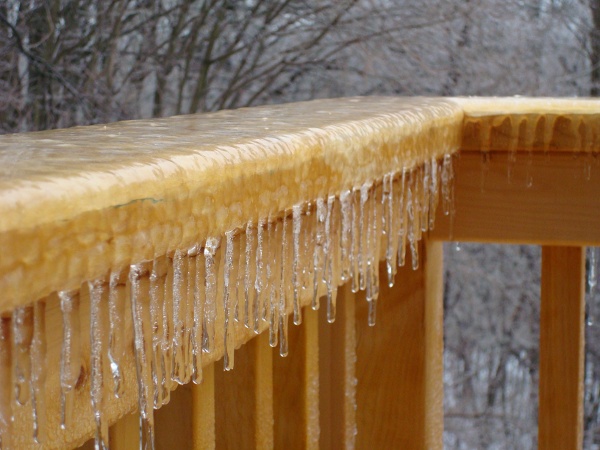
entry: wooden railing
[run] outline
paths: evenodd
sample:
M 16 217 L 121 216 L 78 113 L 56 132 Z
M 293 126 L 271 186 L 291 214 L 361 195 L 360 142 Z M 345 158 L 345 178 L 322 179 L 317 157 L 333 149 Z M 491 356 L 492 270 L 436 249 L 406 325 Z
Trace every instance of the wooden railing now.
M 151 447 L 153 428 L 156 448 L 443 448 L 443 240 L 543 244 L 539 427 L 539 448 L 581 448 L 583 399 L 584 247 L 600 244 L 600 184 L 596 154 L 600 149 L 600 116 L 597 102 L 589 100 L 478 99 L 399 99 L 369 98 L 325 101 L 67 130 L 0 137 L 0 306 L 4 312 L 0 345 L 0 432 L 4 448 L 34 448 L 32 406 L 37 408 L 38 439 L 48 448 L 75 447 L 95 435 L 116 450 L 139 447 L 138 404 L 142 409 L 145 446 Z M 331 284 L 340 285 L 336 303 L 329 284 L 315 277 L 322 307 L 313 311 L 313 281 L 297 282 L 294 224 L 302 220 L 308 259 L 297 258 L 303 266 L 325 268 L 329 259 L 344 266 L 344 258 L 323 233 L 330 222 L 340 243 L 344 239 L 343 196 L 351 194 L 359 216 L 363 207 L 379 218 L 380 229 L 370 232 L 354 217 L 351 229 L 369 234 L 348 261 L 359 266 L 353 279 L 380 276 L 379 294 L 355 288 L 339 274 Z M 283 286 L 276 309 L 266 301 L 267 315 L 246 327 L 242 248 L 249 244 L 257 254 L 258 231 L 270 236 L 261 249 Z M 219 270 L 214 346 L 206 342 L 208 321 L 199 335 L 195 320 L 199 298 L 205 311 L 211 283 L 188 274 L 209 278 L 210 237 L 222 237 L 214 258 L 224 258 Z M 408 263 L 397 269 L 393 288 L 387 285 L 389 261 L 386 224 L 394 218 L 409 224 L 400 242 L 406 243 Z M 172 370 L 182 386 L 168 379 L 156 406 L 167 403 L 152 416 L 151 375 L 162 373 L 151 364 L 179 351 L 185 368 Z M 65 365 L 65 320 L 80 318 L 80 355 L 71 366 Z M 400 215 L 386 216 L 386 205 L 395 205 L 389 192 L 400 192 L 406 201 L 409 186 L 416 202 L 428 209 L 420 219 L 403 204 Z M 161 330 L 164 311 L 176 333 L 168 335 L 170 348 L 157 350 L 139 339 Z M 151 310 L 158 286 L 176 286 L 161 301 L 176 302 L 173 309 Z M 119 355 L 120 395 L 115 398 L 109 359 Z M 277 315 L 296 319 L 302 307 L 303 325 L 286 327 Z M 80 313 L 69 317 L 67 301 L 78 295 Z M 21 385 L 32 392 L 22 406 L 15 397 Z M 235 370 L 223 372 L 221 359 L 226 352 L 231 366 L 235 355 Z M 228 292 L 224 280 L 238 279 L 239 293 Z M 60 429 L 65 400 L 72 403 L 64 429 Z M 234 297 L 239 300 L 238 320 L 227 302 Z M 129 291 L 132 312 L 117 301 Z M 70 386 L 64 369 L 77 366 Z M 269 347 L 278 336 L 278 353 L 290 353 L 282 358 Z M 227 250 L 238 256 L 237 263 L 227 264 Z M 17 377 L 30 363 L 32 377 Z M 454 183 L 447 180 L 453 159 Z M 435 209 L 435 191 L 444 204 Z M 101 321 L 88 320 L 94 310 Z M 269 333 L 269 314 L 276 316 Z

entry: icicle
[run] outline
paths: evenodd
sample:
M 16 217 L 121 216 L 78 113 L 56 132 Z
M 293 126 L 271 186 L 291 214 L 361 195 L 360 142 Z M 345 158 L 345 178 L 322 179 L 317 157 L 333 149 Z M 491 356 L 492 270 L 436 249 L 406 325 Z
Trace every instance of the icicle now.
M 352 207 L 353 205 L 353 198 L 352 191 L 348 190 L 344 190 L 340 195 L 342 223 L 341 224 L 340 251 L 341 249 L 341 280 L 346 281 L 351 277 L 352 257 L 352 237 L 353 215 Z
M 250 310 L 252 286 L 253 280 L 255 280 L 256 275 L 254 270 L 256 257 L 253 258 L 255 249 L 255 230 L 252 221 L 249 221 L 246 228 L 245 264 L 244 281 L 244 325 L 246 328 L 250 328 Z
M 12 313 L 13 335 L 13 348 L 12 352 L 14 392 L 14 397 L 17 405 L 24 405 L 29 401 L 30 393 L 31 365 L 30 352 L 30 348 L 33 335 L 33 306 L 17 307 Z
M 360 189 L 359 225 L 359 242 L 357 258 L 358 264 L 359 290 L 366 290 L 367 260 L 366 255 L 368 234 L 367 229 L 368 225 L 367 212 L 367 202 L 369 198 L 369 192 L 373 183 L 364 183 Z
M 189 381 L 186 376 L 185 345 L 185 323 L 187 296 L 187 276 L 186 259 L 182 251 L 178 250 L 174 252 L 173 261 L 173 282 L 172 286 L 173 312 L 173 357 L 171 371 L 171 379 L 182 385 Z
M 268 298 L 268 306 L 269 336 L 269 343 L 271 347 L 277 346 L 278 340 L 279 312 L 279 288 L 281 268 L 280 267 L 280 250 L 278 249 L 280 232 L 280 222 L 269 217 L 268 226 L 268 249 L 270 255 L 267 262 Z
M 131 308 L 134 332 L 134 339 L 135 357 L 138 387 L 138 406 L 140 414 L 140 446 L 142 450 L 154 449 L 154 431 L 153 400 L 154 396 L 152 391 L 153 385 L 151 369 L 152 339 L 152 332 L 150 324 L 150 312 L 143 300 L 149 296 L 149 277 L 143 264 L 131 266 L 129 275 Z
M 360 190 L 355 188 L 352 192 L 352 206 L 351 211 L 352 215 L 351 238 L 351 253 L 350 257 L 351 261 L 351 291 L 354 293 L 358 292 L 360 288 L 359 278 L 360 266 L 359 259 L 361 234 L 360 233 L 360 216 L 359 212 L 360 208 Z
M 185 315 L 183 316 L 184 328 L 183 337 L 184 375 L 184 379 L 187 384 L 191 380 L 194 372 L 193 360 L 194 360 L 192 339 L 194 324 L 194 314 L 193 312 L 196 295 L 196 267 L 198 250 L 198 246 L 193 246 L 187 250 L 185 259 L 188 263 L 184 265 L 185 271 L 186 287 L 184 300 L 185 302 Z
M 327 321 L 332 324 L 335 320 L 336 314 L 337 292 L 338 283 L 336 278 L 337 276 L 337 242 L 335 238 L 335 230 L 333 229 L 336 224 L 335 209 L 336 197 L 330 194 L 327 201 L 327 212 L 325 224 L 325 251 L 324 280 L 327 291 Z
M 95 450 L 108 449 L 108 424 L 104 419 L 103 415 L 104 409 L 104 379 L 103 375 L 105 359 L 107 355 L 108 319 L 108 304 L 106 297 L 107 292 L 106 287 L 106 282 L 103 278 L 88 282 L 90 303 L 90 371 L 91 375 L 90 390 L 90 394 L 94 418 L 96 423 Z
M 125 331 L 124 320 L 126 308 L 126 279 L 127 275 L 126 271 L 118 270 L 110 273 L 109 288 L 109 345 L 108 354 L 113 381 L 114 391 L 114 395 L 118 398 L 124 394 L 124 390 L 122 368 L 122 361 L 125 349 Z
M 31 380 L 31 399 L 32 403 L 33 437 L 35 442 L 40 444 L 44 442 L 46 438 L 46 408 L 45 403 L 46 391 L 45 387 L 47 366 L 46 355 L 47 350 L 45 318 L 46 304 L 46 300 L 40 300 L 34 304 L 33 319 L 33 324 L 34 328 L 31 349 L 31 365 L 32 369 Z M 0 364 L 4 361 L 0 360 Z
M 80 375 L 81 352 L 80 319 L 79 315 L 80 299 L 78 290 L 69 292 L 62 291 L 59 294 L 63 323 L 63 336 L 61 353 L 60 372 L 61 400 L 61 428 L 66 429 L 66 427 L 73 419 L 74 390 Z
M 165 360 L 164 343 L 165 337 L 169 342 L 170 349 L 170 339 L 165 336 L 163 312 L 165 307 L 164 303 L 167 274 L 168 270 L 166 257 L 154 259 L 152 266 L 152 270 L 150 276 L 150 313 L 152 328 L 152 340 L 153 356 L 151 369 L 152 373 L 154 396 L 154 408 L 158 408 L 170 400 L 170 387 L 171 385 L 170 374 L 166 369 L 171 367 L 171 358 L 168 359 L 169 363 L 165 366 Z
M 428 231 L 430 218 L 429 216 L 430 194 L 429 190 L 431 181 L 431 168 L 430 161 L 426 160 L 423 165 L 422 170 L 422 177 L 419 178 L 420 196 L 419 194 L 420 216 L 420 232 L 424 232 Z
M 293 228 L 293 251 L 292 274 L 293 296 L 293 323 L 298 326 L 302 321 L 302 312 L 300 302 L 300 290 L 301 286 L 299 269 L 300 259 L 300 242 L 302 227 L 302 206 L 299 204 L 293 206 L 292 212 Z
M 452 154 L 445 154 L 443 161 L 441 178 L 442 180 L 442 197 L 444 214 L 452 216 L 454 213 L 454 203 L 453 186 L 454 176 Z
M 301 263 L 302 271 L 302 290 L 305 292 L 312 288 L 314 263 L 314 245 L 313 232 L 316 231 L 316 225 L 313 219 L 313 211 L 312 213 L 313 206 L 309 201 L 306 206 L 306 210 L 305 225 L 301 231 L 302 237 L 301 250 L 302 254 L 301 258 L 302 264 Z
M 6 449 L 11 447 L 12 441 L 13 408 L 12 395 L 13 390 L 12 373 L 12 326 L 10 317 L 0 317 L 0 448 Z
M 240 307 L 240 303 L 244 302 L 244 291 L 245 267 L 246 258 L 245 254 L 246 244 L 246 234 L 240 231 L 235 242 L 235 252 L 237 255 L 237 261 L 234 261 L 235 283 L 235 287 L 234 320 L 239 323 L 240 317 L 244 314 L 245 308 Z
M 192 351 L 193 359 L 192 364 L 193 368 L 192 377 L 192 381 L 196 384 L 201 383 L 203 379 L 202 360 L 202 347 L 205 297 L 205 269 L 202 258 L 200 245 L 196 246 L 194 283 L 195 285 L 192 310 L 193 314 L 193 324 L 191 337 L 192 343 Z
M 232 277 L 233 273 L 234 257 L 236 256 L 234 250 L 234 231 L 229 231 L 225 233 L 226 237 L 226 244 L 225 255 L 223 295 L 224 317 L 224 367 L 226 371 L 232 370 L 234 366 L 234 349 L 235 341 L 234 318 L 234 306 L 232 303 L 232 294 L 235 288 L 232 282 L 235 279 Z
M 215 328 L 215 323 L 217 315 L 216 297 L 217 295 L 217 284 L 218 264 L 215 256 L 220 243 L 220 238 L 209 237 L 206 241 L 204 252 L 205 262 L 205 287 L 204 334 L 205 338 L 203 342 L 203 351 L 210 353 L 214 350 Z
M 526 187 L 530 189 L 533 185 L 533 177 L 531 171 L 532 171 L 533 161 L 533 152 L 531 146 L 528 150 L 527 162 L 526 167 Z M 545 155 L 547 155 L 546 150 L 545 151 Z
M 382 211 L 379 210 L 379 207 L 382 202 L 377 201 L 377 188 L 373 193 L 373 200 L 371 201 L 369 223 L 369 238 L 367 266 L 368 273 L 367 280 L 368 291 L 367 298 L 369 306 L 368 322 L 369 326 L 374 326 L 376 321 L 376 309 L 379 292 L 379 265 L 381 240 L 381 223 Z
M 436 158 L 431 158 L 431 174 L 429 192 L 429 230 L 434 230 L 436 212 L 439 199 L 438 168 L 438 163 Z
M 280 356 L 284 357 L 288 355 L 288 325 L 287 302 L 287 288 L 290 281 L 287 275 L 289 262 L 288 261 L 288 237 L 287 239 L 288 229 L 287 219 L 284 214 L 282 221 L 281 242 L 281 252 L 279 276 L 279 334 Z
M 257 335 L 260 331 L 260 327 L 259 327 L 262 310 L 263 301 L 266 290 L 264 259 L 263 253 L 265 248 L 264 241 L 264 237 L 265 219 L 259 219 L 257 229 L 256 267 L 255 290 L 253 309 L 253 324 L 254 331 Z
M 407 207 L 405 203 L 406 191 L 406 170 L 403 170 L 398 185 L 399 192 L 397 196 L 398 200 L 396 208 L 398 212 L 397 216 L 398 218 L 398 229 L 397 233 L 398 235 L 397 256 L 398 266 L 402 267 L 405 263 L 407 229 Z
M 597 284 L 598 253 L 600 252 L 600 248 L 596 247 L 588 247 L 588 264 L 587 279 L 588 289 L 590 293 L 593 293 Z
M 394 173 L 387 173 L 383 179 L 383 187 L 382 202 L 384 231 L 386 238 L 386 265 L 389 287 L 392 287 L 394 283 L 394 278 L 396 273 L 397 251 L 395 244 L 397 241 L 394 231 L 396 226 L 394 218 L 394 202 L 393 189 Z
M 507 174 L 509 185 L 511 182 L 512 178 L 512 174 L 515 164 L 517 160 L 516 147 L 517 146 L 513 144 L 507 154 Z
M 319 309 L 319 301 L 321 293 L 320 287 L 323 280 L 324 255 L 325 239 L 325 224 L 327 212 L 327 208 L 325 200 L 322 198 L 317 199 L 315 243 L 313 262 L 313 293 L 312 306 L 313 310 Z
M 407 207 L 407 236 L 410 246 L 412 261 L 412 266 L 413 270 L 417 270 L 419 265 L 417 238 L 415 231 L 418 227 L 415 223 L 417 219 L 415 203 L 415 198 L 413 190 L 414 186 L 414 175 L 412 171 L 409 174 L 407 190 L 406 209 Z
M 158 288 L 163 288 L 162 338 L 161 345 L 162 355 L 161 370 L 165 385 L 161 392 L 162 396 L 162 403 L 167 404 L 170 400 L 170 390 L 174 389 L 177 385 L 176 381 L 172 379 L 172 370 L 174 354 L 173 344 L 174 330 L 173 291 L 173 281 L 174 276 L 173 269 L 173 259 L 169 256 L 165 255 L 157 259 L 157 264 L 161 264 L 161 269 L 158 269 L 162 275 L 164 272 L 164 285 L 159 281 Z

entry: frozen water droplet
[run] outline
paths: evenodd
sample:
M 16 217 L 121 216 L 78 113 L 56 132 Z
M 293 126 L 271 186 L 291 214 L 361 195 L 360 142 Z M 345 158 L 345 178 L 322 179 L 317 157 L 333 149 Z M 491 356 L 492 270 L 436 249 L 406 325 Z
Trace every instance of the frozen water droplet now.
M 413 195 L 414 183 L 415 178 L 413 172 L 409 172 L 407 190 L 406 194 L 407 222 L 407 236 L 410 246 L 412 261 L 412 266 L 413 270 L 417 270 L 419 266 L 419 259 L 417 241 L 417 234 L 415 231 L 418 227 L 417 222 L 417 218 L 415 202 L 415 196 Z
M 394 279 L 396 272 L 397 251 L 395 247 L 397 240 L 394 232 L 396 224 L 394 216 L 394 198 L 393 191 L 394 173 L 389 173 L 384 176 L 382 190 L 383 188 L 382 198 L 383 220 L 383 231 L 386 237 L 386 265 L 388 281 L 388 285 L 392 287 L 394 283 Z
M 403 169 L 398 185 L 398 195 L 396 196 L 398 200 L 396 208 L 398 219 L 398 229 L 397 234 L 398 238 L 397 251 L 397 256 L 398 266 L 402 267 L 405 263 L 407 231 L 407 217 L 406 197 L 407 171 Z
M 357 258 L 358 262 L 358 267 L 359 289 L 364 291 L 366 288 L 366 276 L 367 262 L 366 258 L 367 242 L 367 238 L 368 234 L 367 229 L 367 201 L 369 198 L 369 192 L 373 183 L 364 183 L 360 189 L 359 218 L 358 228 L 359 232 L 359 242 Z
M 63 323 L 63 336 L 61 352 L 60 373 L 61 399 L 61 426 L 64 430 L 73 419 L 73 413 L 74 391 L 80 373 L 81 353 L 81 337 L 79 312 L 80 304 L 80 297 L 78 291 L 60 291 L 59 294 Z
M 597 284 L 597 278 L 598 264 L 600 249 L 599 247 L 588 247 L 588 253 L 587 257 L 588 261 L 587 274 L 587 279 L 588 289 L 590 293 L 593 293 Z

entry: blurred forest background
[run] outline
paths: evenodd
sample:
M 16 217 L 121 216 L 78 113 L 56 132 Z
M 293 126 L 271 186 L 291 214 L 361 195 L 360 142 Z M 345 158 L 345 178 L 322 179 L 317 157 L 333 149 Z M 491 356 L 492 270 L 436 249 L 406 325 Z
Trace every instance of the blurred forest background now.
M 154 117 L 317 98 L 357 95 L 498 95 L 597 96 L 600 92 L 600 0 L 101 0 L 0 0 L 0 133 L 20 132 L 128 119 Z M 508 449 L 536 447 L 538 338 L 540 249 L 533 247 L 486 246 L 471 244 L 449 245 L 446 249 L 445 447 L 451 449 Z M 585 449 L 600 448 L 600 332 L 594 307 L 589 309 L 586 373 Z

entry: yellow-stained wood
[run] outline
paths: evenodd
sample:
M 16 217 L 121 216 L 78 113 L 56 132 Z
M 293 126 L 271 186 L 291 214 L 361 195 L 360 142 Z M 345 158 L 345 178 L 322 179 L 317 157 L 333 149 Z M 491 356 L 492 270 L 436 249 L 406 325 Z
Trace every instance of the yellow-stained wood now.
M 215 364 L 205 367 L 203 374 L 204 378 L 201 384 L 191 386 L 192 396 L 192 446 L 193 450 L 210 450 L 216 448 L 215 409 L 215 376 L 214 371 L 220 369 L 216 369 Z
M 215 374 L 216 432 L 216 449 L 263 449 L 267 450 L 273 448 L 273 352 L 268 343 L 268 333 L 263 333 L 237 350 L 235 357 L 235 370 L 228 372 L 222 371 L 220 366 Z
M 326 321 L 326 307 L 322 307 L 320 312 L 319 333 L 319 359 L 320 373 L 319 377 L 320 429 L 320 449 L 327 449 L 345 448 L 350 449 L 355 447 L 356 433 L 356 352 L 355 307 L 355 296 L 351 291 L 350 282 L 339 288 L 337 300 L 337 313 L 335 322 L 331 324 Z
M 124 416 L 112 426 L 109 431 L 109 444 L 111 450 L 138 450 L 140 446 L 139 442 L 140 434 L 140 424 L 139 415 L 136 413 L 132 413 Z
M 441 243 L 431 241 L 421 246 L 423 266 L 414 272 L 410 267 L 410 262 L 398 271 L 395 284 L 392 288 L 382 285 L 377 308 L 377 325 L 369 328 L 367 321 L 368 307 L 363 294 L 356 295 L 356 320 L 358 341 L 357 354 L 357 421 L 358 427 L 357 448 L 364 449 L 380 448 L 433 449 L 442 449 L 443 415 L 443 343 L 442 252 Z
M 302 326 L 290 326 L 289 333 L 289 355 L 283 358 L 276 354 L 273 361 L 274 372 L 273 377 L 273 392 L 275 424 L 274 442 L 277 449 L 317 449 L 319 445 L 319 355 L 318 312 L 305 307 Z M 278 352 L 278 348 L 273 351 Z
M 544 246 L 542 251 L 541 311 L 540 316 L 540 360 L 538 445 L 541 450 L 555 450 L 581 449 L 583 440 L 583 398 L 585 307 L 585 249 L 580 247 L 550 247 Z
M 552 245 L 600 245 L 600 189 L 600 160 L 590 154 L 582 154 L 576 158 L 571 154 L 554 152 L 529 154 L 520 152 L 509 176 L 508 154 L 504 152 L 491 152 L 489 162 L 485 168 L 481 152 L 461 152 L 455 163 L 456 178 L 454 186 L 456 211 L 453 218 L 444 215 L 442 208 L 438 208 L 435 228 L 431 235 L 435 239 L 445 240 Z M 531 178 L 531 187 L 527 186 L 527 178 Z

